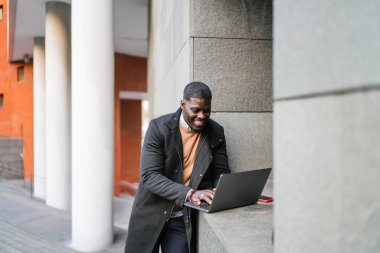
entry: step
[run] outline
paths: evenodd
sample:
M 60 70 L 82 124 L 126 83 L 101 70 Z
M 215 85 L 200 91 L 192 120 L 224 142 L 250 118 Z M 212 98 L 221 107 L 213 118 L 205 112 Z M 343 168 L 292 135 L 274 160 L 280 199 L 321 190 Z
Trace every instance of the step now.
M 117 227 L 122 229 L 126 231 L 128 230 L 129 220 L 131 214 L 134 197 L 129 195 L 121 194 L 122 195 L 118 198 L 114 197 L 113 201 L 114 207 L 114 225 Z
M 23 145 L 23 139 L 21 138 L 16 138 L 0 137 L 0 149 L 5 147 L 7 148 L 11 148 L 15 147 L 21 149 L 22 149 Z

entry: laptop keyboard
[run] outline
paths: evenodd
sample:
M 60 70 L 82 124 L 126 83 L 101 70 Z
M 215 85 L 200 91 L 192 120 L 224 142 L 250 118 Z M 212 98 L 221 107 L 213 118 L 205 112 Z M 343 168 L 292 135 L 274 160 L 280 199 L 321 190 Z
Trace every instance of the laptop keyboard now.
M 206 203 L 208 202 L 202 201 L 200 207 L 205 209 L 209 209 L 210 205 L 211 204 Z

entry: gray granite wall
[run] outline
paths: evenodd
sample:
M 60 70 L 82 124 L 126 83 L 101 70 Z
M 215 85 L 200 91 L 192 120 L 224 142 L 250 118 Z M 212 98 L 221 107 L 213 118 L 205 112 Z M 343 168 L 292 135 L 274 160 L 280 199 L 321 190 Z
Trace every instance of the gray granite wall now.
M 275 2 L 274 11 L 274 52 L 274 152 L 275 226 L 275 253 L 290 252 L 378 252 L 380 248 L 380 193 L 379 189 L 380 175 L 380 113 L 380 43 L 380 5 L 378 1 L 372 0 L 365 3 L 354 1 L 300 1 L 285 0 Z
M 272 112 L 273 108 L 272 85 L 272 1 L 262 0 L 192 0 L 160 1 L 151 1 L 150 38 L 148 76 L 151 116 L 155 117 L 176 110 L 182 97 L 183 88 L 189 81 L 201 81 L 207 83 L 213 92 L 212 111 L 211 117 L 224 126 L 231 170 L 235 172 L 272 167 Z M 261 211 L 259 205 L 257 210 L 247 208 L 229 210 L 228 215 L 222 212 L 209 217 L 200 213 L 199 252 L 271 252 L 272 205 Z M 223 228 L 228 225 L 230 231 L 240 231 L 244 237 L 234 233 L 226 233 Z M 265 226 L 265 233 L 260 226 Z M 211 220 L 210 217 L 219 217 Z
M 272 1 L 247 1 L 229 0 L 215 1 L 193 0 L 191 7 L 190 30 L 193 41 L 193 80 L 206 82 L 213 91 L 212 112 L 211 117 L 224 126 L 231 170 L 235 172 L 258 169 L 272 166 Z M 267 209 L 258 213 L 245 208 L 231 210 L 210 215 L 200 213 L 199 238 L 199 252 L 272 252 L 270 240 L 272 216 L 271 208 Z
M 229 0 L 215 1 L 193 0 L 191 5 L 190 26 L 190 31 L 193 41 L 193 80 L 203 81 L 209 85 L 213 92 L 212 117 L 225 127 L 227 146 L 231 168 L 234 172 L 264 168 L 272 166 L 272 20 L 272 1 L 233 1 Z
M 263 168 L 272 166 L 272 2 L 264 0 L 253 1 L 235 0 L 200 0 L 182 1 L 151 1 L 148 77 L 151 118 L 174 111 L 178 108 L 181 99 L 184 86 L 191 81 L 203 81 L 211 87 L 213 93 L 212 112 L 212 117 L 225 127 L 227 144 L 231 167 L 234 172 Z

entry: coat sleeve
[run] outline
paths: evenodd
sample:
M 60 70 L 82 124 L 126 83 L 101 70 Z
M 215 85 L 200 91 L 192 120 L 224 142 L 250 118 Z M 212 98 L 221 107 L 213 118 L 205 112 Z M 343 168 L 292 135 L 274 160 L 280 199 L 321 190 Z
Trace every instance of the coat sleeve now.
M 165 144 L 163 139 L 160 135 L 156 122 L 152 120 L 149 125 L 145 138 L 142 151 L 141 160 L 141 185 L 152 193 L 160 196 L 169 200 L 174 200 L 178 205 L 182 205 L 188 192 L 192 189 L 189 187 L 173 181 L 166 177 L 164 173 L 165 159 L 164 146 Z

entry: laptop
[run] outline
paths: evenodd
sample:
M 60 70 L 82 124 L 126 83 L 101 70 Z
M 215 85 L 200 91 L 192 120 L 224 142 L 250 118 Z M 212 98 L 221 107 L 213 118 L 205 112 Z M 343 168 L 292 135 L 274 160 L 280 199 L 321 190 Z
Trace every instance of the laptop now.
M 189 202 L 185 202 L 184 205 L 195 209 L 209 213 L 255 204 L 258 200 L 262 192 L 271 171 L 271 167 L 265 169 L 255 170 L 221 175 L 217 185 L 214 197 L 211 205 L 204 201 L 203 200 L 199 207 L 197 204 Z

